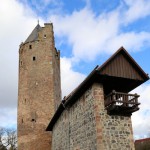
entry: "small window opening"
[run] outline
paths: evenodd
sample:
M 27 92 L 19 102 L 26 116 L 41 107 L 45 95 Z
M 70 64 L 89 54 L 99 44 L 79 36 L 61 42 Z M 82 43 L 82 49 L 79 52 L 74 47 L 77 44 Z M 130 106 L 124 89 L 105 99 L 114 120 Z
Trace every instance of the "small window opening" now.
M 25 102 L 26 104 L 26 100 L 25 98 Z
M 45 33 L 44 38 L 46 38 L 46 34 Z
M 33 58 L 33 61 L 37 60 L 36 59 L 35 55 Z
M 22 122 L 23 124 L 23 120 L 22 118 Z
M 36 120 L 34 119 L 30 120 L 33 122 L 36 122 Z
M 36 112 L 32 112 L 31 117 L 31 122 L 36 122 Z
M 20 65 L 22 66 L 22 61 L 20 61 Z
M 32 45 L 29 45 L 29 49 L 32 49 Z

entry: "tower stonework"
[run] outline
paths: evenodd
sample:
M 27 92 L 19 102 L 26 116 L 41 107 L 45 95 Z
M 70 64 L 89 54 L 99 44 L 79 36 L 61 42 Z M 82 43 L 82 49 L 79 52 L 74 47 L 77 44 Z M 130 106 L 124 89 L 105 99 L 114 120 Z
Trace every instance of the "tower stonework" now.
M 56 50 L 54 42 L 53 25 L 50 23 L 45 23 L 43 28 L 38 24 L 34 29 L 25 42 L 20 45 L 19 52 L 19 77 L 18 100 L 18 123 L 17 121 L 18 127 L 18 150 L 42 150 L 51 149 L 51 133 L 45 131 L 48 124 L 57 108 L 60 103 L 61 98 L 60 77 L 60 53 Z

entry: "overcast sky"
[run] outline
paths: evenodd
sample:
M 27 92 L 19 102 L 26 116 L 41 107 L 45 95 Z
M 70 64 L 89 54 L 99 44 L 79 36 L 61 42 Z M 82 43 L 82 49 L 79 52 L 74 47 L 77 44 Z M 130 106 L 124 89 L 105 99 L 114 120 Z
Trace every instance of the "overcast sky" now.
M 20 43 L 25 41 L 28 36 L 37 24 L 38 18 L 42 27 L 44 22 L 52 22 L 54 26 L 56 48 L 61 50 L 61 75 L 63 96 L 69 94 L 92 70 L 96 65 L 100 65 L 105 61 L 117 50 L 122 46 L 126 49 L 137 62 L 142 67 L 146 73 L 150 74 L 150 0 L 94 0 L 94 2 L 91 0 L 44 0 L 1 0 L 0 9 L 0 66 L 1 70 L 0 79 L 0 126 L 9 127 L 16 127 L 17 121 L 17 99 L 18 77 L 18 51 Z M 150 83 L 149 81 L 133 91 L 141 95 L 140 100 L 141 103 L 139 111 L 132 116 L 134 135 L 137 138 L 143 138 L 146 134 L 150 132 Z

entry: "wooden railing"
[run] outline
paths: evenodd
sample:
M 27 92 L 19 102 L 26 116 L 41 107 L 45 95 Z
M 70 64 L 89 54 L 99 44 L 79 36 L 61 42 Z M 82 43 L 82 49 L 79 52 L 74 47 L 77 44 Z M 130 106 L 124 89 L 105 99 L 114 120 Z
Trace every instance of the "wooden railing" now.
M 135 111 L 139 110 L 138 105 L 140 105 L 140 103 L 138 103 L 138 99 L 139 95 L 135 94 L 131 94 L 119 92 L 117 92 L 113 90 L 110 94 L 105 97 L 105 107 L 109 112 L 118 111 L 118 114 L 120 111 L 120 113 L 122 112 L 127 113 L 131 113 Z

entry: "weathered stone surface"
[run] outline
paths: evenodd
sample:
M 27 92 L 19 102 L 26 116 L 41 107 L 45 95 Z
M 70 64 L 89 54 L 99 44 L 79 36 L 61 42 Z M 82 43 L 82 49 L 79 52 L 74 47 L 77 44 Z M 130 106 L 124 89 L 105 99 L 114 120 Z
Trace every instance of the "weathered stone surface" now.
M 72 107 L 65 110 L 61 116 L 58 121 L 55 125 L 53 129 L 52 149 L 55 150 L 82 150 L 92 150 L 96 149 L 96 128 L 94 110 L 94 103 L 92 93 L 92 89 L 88 89 L 84 94 Z
M 74 105 L 68 108 L 64 111 L 59 119 L 54 126 L 52 134 L 52 150 L 108 150 L 134 150 L 133 135 L 132 130 L 131 117 L 115 116 L 109 116 L 106 111 L 104 107 L 104 99 L 103 86 L 100 84 L 93 84 L 93 86 L 89 89 L 78 99 Z
M 42 150 L 51 149 L 51 137 L 50 133 L 46 132 L 45 130 L 56 109 L 60 102 L 61 97 L 60 82 L 60 65 L 59 52 L 55 49 L 54 42 L 53 32 L 53 28 L 52 24 L 46 24 L 38 33 L 38 40 L 32 42 L 24 43 L 20 45 L 19 54 L 19 78 L 18 101 L 18 150 Z
M 131 117 L 117 116 L 111 116 L 107 114 L 107 112 L 104 107 L 104 96 L 103 89 L 102 85 L 98 84 L 94 84 L 93 87 L 96 92 L 97 90 L 97 94 L 94 94 L 94 96 L 95 104 L 97 105 L 96 116 L 100 118 L 98 121 L 96 119 L 96 123 L 97 131 L 101 129 L 102 132 L 100 133 L 97 132 L 97 144 L 97 150 L 101 150 L 101 147 L 103 147 L 102 150 L 134 150 L 134 145 L 132 128 Z M 103 139 L 99 139 L 98 137 L 101 136 L 102 138 Z M 98 92 L 99 90 L 99 94 Z

